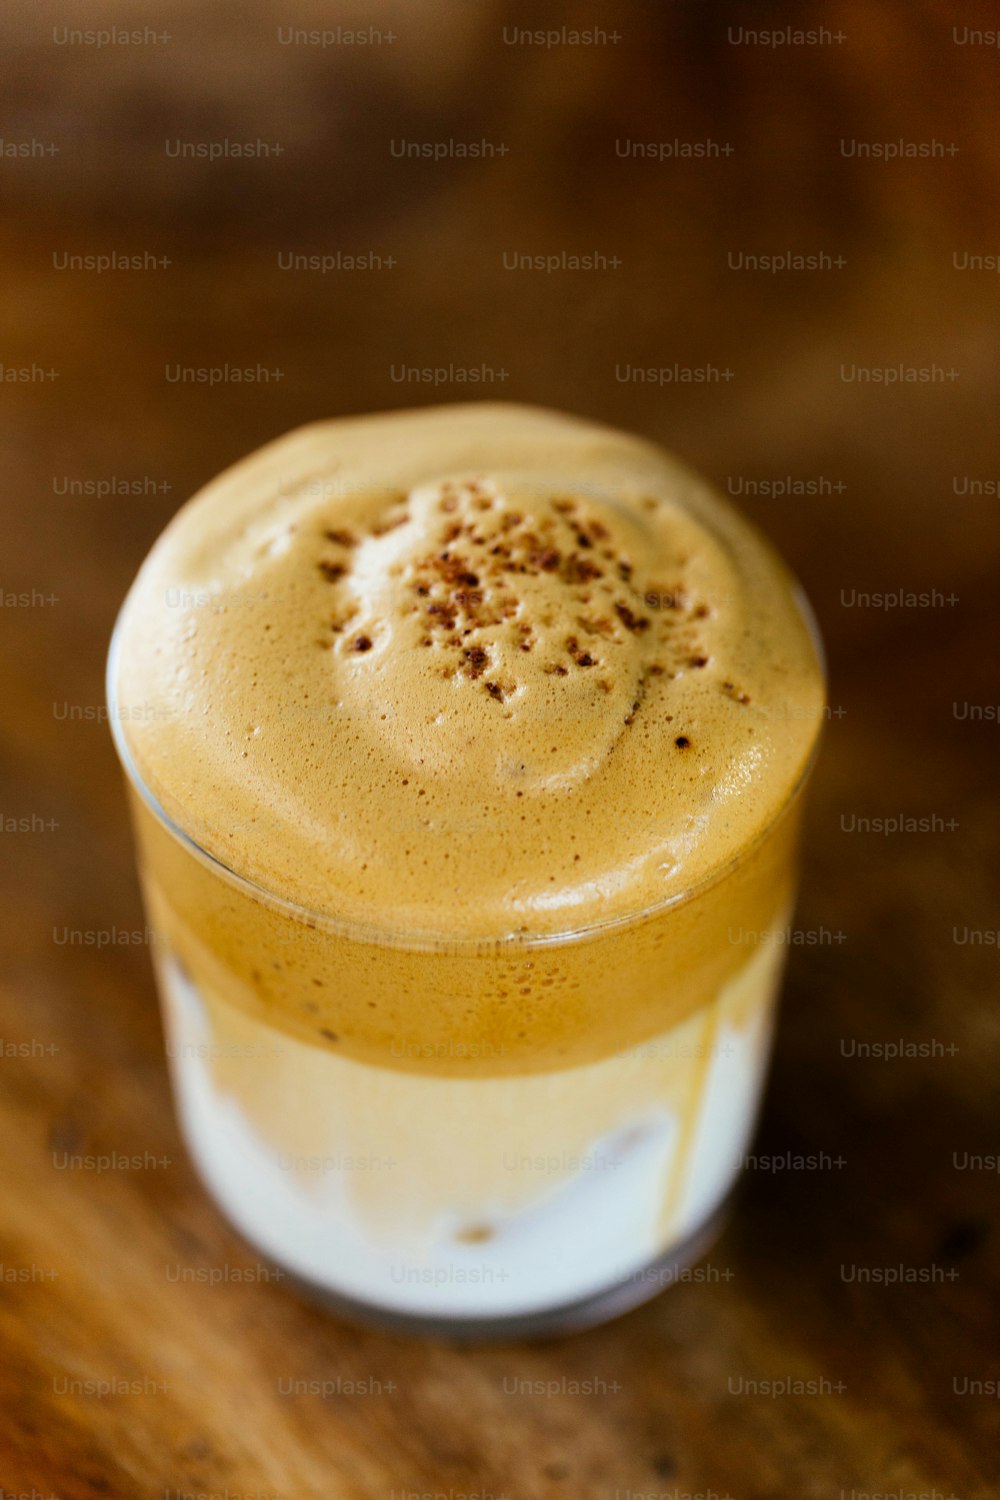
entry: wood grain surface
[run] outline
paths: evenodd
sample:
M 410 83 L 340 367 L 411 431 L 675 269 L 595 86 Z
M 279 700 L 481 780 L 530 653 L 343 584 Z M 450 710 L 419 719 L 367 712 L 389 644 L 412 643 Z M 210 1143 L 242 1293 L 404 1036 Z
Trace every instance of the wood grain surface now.
M 711 3 L 497 6 L 487 1 L 193 5 L 39 2 L 6 11 L 3 189 L 1 795 L 4 941 L 0 1028 L 2 1418 L 0 1496 L 373 1500 L 425 1496 L 855 1500 L 874 1493 L 979 1500 L 998 1492 L 997 1101 L 998 305 L 999 246 L 997 48 L 974 36 L 998 25 L 987 4 L 845 0 L 792 10 Z M 813 1158 L 813 1166 L 748 1170 L 738 1212 L 693 1279 L 610 1326 L 564 1340 L 466 1350 L 357 1329 L 303 1301 L 238 1242 L 197 1183 L 174 1124 L 119 773 L 101 712 L 103 653 L 125 587 L 161 526 L 194 487 L 264 440 L 310 418 L 472 395 L 536 401 L 612 421 L 662 440 L 732 493 L 782 547 L 814 600 L 830 654 L 832 712 L 810 809 L 805 879 L 758 1155 Z M 394 143 L 489 142 L 496 155 L 421 160 L 394 154 Z M 176 142 L 280 145 L 280 154 L 214 159 L 172 155 Z M 595 271 L 504 269 L 515 254 L 605 256 Z M 378 269 L 282 270 L 282 257 L 381 256 Z M 748 43 L 746 28 L 827 27 L 817 41 L 779 47 Z M 602 27 L 592 44 L 524 42 L 510 28 Z M 282 29 L 376 28 L 367 43 L 282 40 Z M 750 271 L 741 256 L 828 255 L 817 270 Z M 268 378 L 182 384 L 170 371 L 230 365 Z M 141 256 L 140 270 L 73 269 L 66 256 Z M 150 27 L 141 42 L 73 41 L 72 30 Z M 926 144 L 927 156 L 859 156 L 856 143 Z M 396 378 L 402 367 L 451 367 L 441 383 Z M 455 381 L 456 369 L 487 368 L 496 378 L 477 387 Z M 929 370 L 931 378 L 864 378 L 858 372 Z M 719 154 L 686 156 L 675 145 L 710 141 Z M 871 830 L 920 818 L 926 831 Z

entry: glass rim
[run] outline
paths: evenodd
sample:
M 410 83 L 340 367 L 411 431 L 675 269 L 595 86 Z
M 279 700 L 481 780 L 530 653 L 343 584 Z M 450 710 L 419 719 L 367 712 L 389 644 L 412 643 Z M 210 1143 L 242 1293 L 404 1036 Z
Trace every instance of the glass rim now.
M 588 941 L 629 926 L 638 926 L 674 908 L 691 902 L 722 881 L 753 856 L 795 803 L 808 780 L 819 753 L 827 704 L 827 664 L 822 638 L 814 612 L 798 580 L 792 575 L 792 595 L 814 644 L 824 697 L 809 751 L 799 773 L 773 815 L 745 845 L 695 883 L 645 907 L 574 927 L 551 932 L 511 931 L 480 935 L 436 933 L 417 929 L 406 930 L 343 918 L 303 905 L 272 890 L 235 869 L 204 846 L 171 817 L 140 774 L 117 712 L 117 673 L 123 621 L 128 595 L 116 617 L 106 663 L 105 687 L 110 727 L 116 752 L 130 785 L 162 828 L 204 866 L 255 901 L 277 909 L 303 925 L 358 943 L 413 951 L 458 954 L 515 949 L 519 952 Z

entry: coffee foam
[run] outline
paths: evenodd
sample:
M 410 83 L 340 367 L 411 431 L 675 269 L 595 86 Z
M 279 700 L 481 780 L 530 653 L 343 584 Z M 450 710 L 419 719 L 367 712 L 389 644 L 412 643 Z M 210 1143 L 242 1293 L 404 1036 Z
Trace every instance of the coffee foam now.
M 123 730 L 140 776 L 169 815 L 215 857 L 266 889 L 332 918 L 398 932 L 484 937 L 564 931 L 643 911 L 684 892 L 727 865 L 777 818 L 808 763 L 823 704 L 820 665 L 786 570 L 747 523 L 657 448 L 606 428 L 530 408 L 485 404 L 330 421 L 294 432 L 224 473 L 183 508 L 154 547 L 128 598 L 120 626 L 117 687 Z M 155 704 L 156 715 L 127 718 L 130 703 Z

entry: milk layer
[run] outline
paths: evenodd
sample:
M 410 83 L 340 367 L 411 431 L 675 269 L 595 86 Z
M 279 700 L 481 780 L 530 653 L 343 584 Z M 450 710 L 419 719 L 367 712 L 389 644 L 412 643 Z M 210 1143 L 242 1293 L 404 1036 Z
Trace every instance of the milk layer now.
M 198 993 L 171 956 L 161 957 L 160 973 L 171 1061 L 183 1127 L 193 1157 L 216 1198 L 237 1227 L 269 1256 L 322 1289 L 383 1308 L 425 1317 L 500 1317 L 526 1314 L 577 1301 L 637 1275 L 696 1231 L 731 1188 L 752 1129 L 767 1061 L 778 956 L 767 948 L 756 953 L 707 1009 L 649 1042 L 590 1066 L 522 1078 L 460 1079 L 371 1067 L 277 1033 L 224 1002 Z

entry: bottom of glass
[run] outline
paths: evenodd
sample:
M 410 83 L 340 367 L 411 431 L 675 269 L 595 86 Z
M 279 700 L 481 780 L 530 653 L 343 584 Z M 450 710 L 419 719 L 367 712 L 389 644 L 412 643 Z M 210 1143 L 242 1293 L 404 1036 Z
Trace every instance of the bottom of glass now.
M 160 979 L 180 1121 L 193 1160 L 213 1199 L 250 1244 L 327 1306 L 363 1323 L 455 1340 L 547 1337 L 605 1321 L 652 1297 L 676 1280 L 718 1232 L 754 1121 L 769 1048 L 773 957 L 756 955 L 714 1004 L 663 1036 L 597 1064 L 559 1074 L 493 1079 L 446 1079 L 373 1068 L 281 1034 L 194 984 L 177 961 L 161 952 Z
M 683 1277 L 683 1273 L 701 1259 L 725 1228 L 741 1184 L 733 1186 L 708 1219 L 687 1238 L 627 1277 L 579 1300 L 522 1314 L 491 1316 L 427 1316 L 385 1308 L 338 1293 L 286 1267 L 280 1267 L 292 1286 L 304 1297 L 355 1324 L 408 1335 L 460 1343 L 479 1343 L 542 1340 L 572 1334 L 607 1323 L 658 1297 Z M 241 1240 L 274 1265 L 273 1256 L 224 1215 Z

